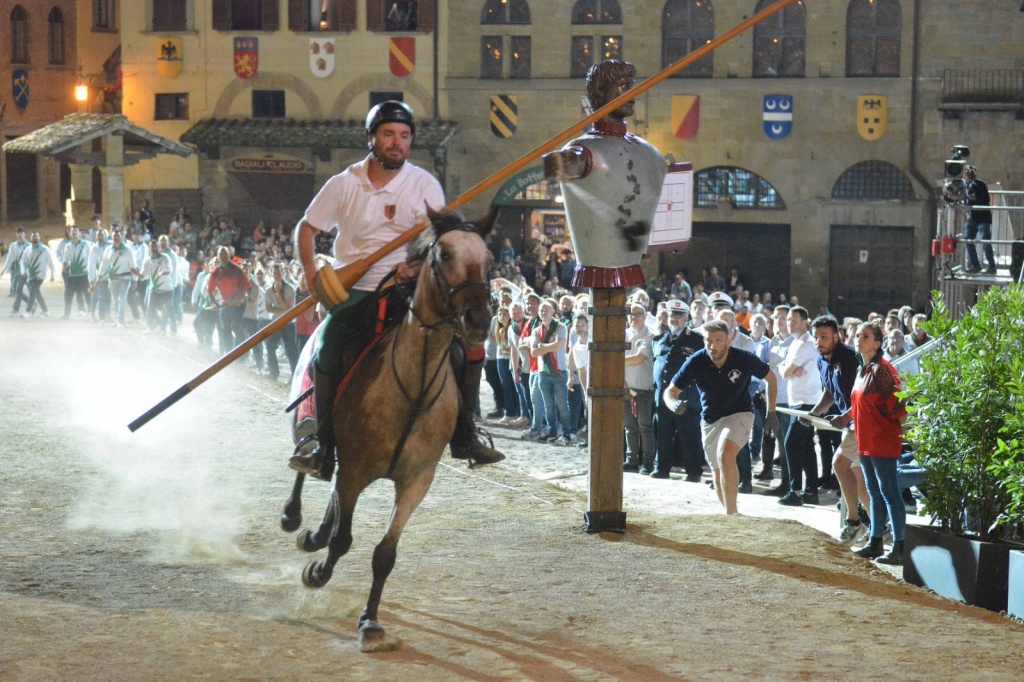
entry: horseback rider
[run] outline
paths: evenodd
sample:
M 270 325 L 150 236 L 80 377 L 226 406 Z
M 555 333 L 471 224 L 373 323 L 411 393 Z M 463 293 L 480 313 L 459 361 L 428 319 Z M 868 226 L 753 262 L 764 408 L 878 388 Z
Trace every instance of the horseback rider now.
M 299 454 L 299 448 L 288 464 L 292 469 L 329 480 L 335 464 L 334 403 L 341 380 L 347 370 L 345 358 L 352 355 L 352 344 L 365 336 L 367 321 L 378 299 L 375 293 L 382 286 L 415 281 L 418 265 L 406 263 L 407 250 L 404 245 L 379 261 L 346 293 L 333 269 L 364 258 L 426 219 L 427 205 L 438 210 L 445 204 L 443 190 L 433 174 L 407 161 L 416 130 L 412 109 L 400 101 L 385 101 L 371 108 L 364 122 L 369 155 L 328 180 L 312 201 L 295 230 L 294 239 L 306 278 L 318 301 L 330 312 L 317 331 L 317 343 L 313 361 L 313 374 L 317 448 L 310 454 Z M 451 446 L 452 457 L 487 465 L 504 459 L 504 455 L 478 441 L 471 411 L 472 377 L 480 375 L 465 366 L 465 352 L 453 352 L 452 357 L 463 361 L 456 371 L 463 400 Z M 334 265 L 316 270 L 314 244 L 316 233 L 338 228 L 333 247 Z

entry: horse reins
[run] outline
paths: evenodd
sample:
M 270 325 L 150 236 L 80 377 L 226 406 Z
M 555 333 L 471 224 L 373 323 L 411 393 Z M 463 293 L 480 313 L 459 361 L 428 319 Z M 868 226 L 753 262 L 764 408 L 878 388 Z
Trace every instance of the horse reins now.
M 396 329 L 396 342 L 392 345 L 391 368 L 396 384 L 410 405 L 410 414 L 390 460 L 387 475 L 392 476 L 397 465 L 400 455 L 417 419 L 424 409 L 433 405 L 443 392 L 447 381 L 446 374 L 435 395 L 428 401 L 427 397 L 442 370 L 448 362 L 451 350 L 451 343 L 449 342 L 432 376 L 427 380 L 427 359 L 429 344 L 429 334 L 445 326 L 455 328 L 457 324 L 458 310 L 453 304 L 454 297 L 462 291 L 472 287 L 481 287 L 486 291 L 490 285 L 485 281 L 467 281 L 452 287 L 439 267 L 436 249 L 439 240 L 442 235 L 438 235 L 428 247 L 428 258 L 431 275 L 440 286 L 442 304 L 448 313 L 434 324 L 426 324 L 416 311 L 415 306 L 410 304 L 410 311 L 424 330 L 428 338 L 424 339 L 421 363 L 421 373 L 420 390 L 414 398 L 402 383 L 397 369 L 396 354 L 397 340 L 401 327 Z M 467 228 L 459 228 L 468 231 L 473 231 Z

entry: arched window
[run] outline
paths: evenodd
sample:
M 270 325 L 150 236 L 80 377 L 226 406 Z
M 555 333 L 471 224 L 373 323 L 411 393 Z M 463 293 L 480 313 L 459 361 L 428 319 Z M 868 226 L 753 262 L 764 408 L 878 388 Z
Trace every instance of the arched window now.
M 485 79 L 529 79 L 531 75 L 531 61 L 532 43 L 530 35 L 483 35 L 481 39 L 481 61 L 480 78 Z M 481 25 L 530 25 L 530 10 L 526 0 L 486 0 L 481 15 Z
M 48 16 L 49 38 L 49 63 L 52 65 L 63 65 L 65 62 L 65 44 L 63 14 L 59 8 L 53 7 Z
M 621 9 L 618 0 L 577 0 L 574 6 L 572 16 L 572 24 L 622 24 Z
M 806 11 L 803 0 L 799 0 L 756 25 L 754 29 L 753 77 L 801 77 L 805 76 L 806 38 Z M 760 0 L 756 8 L 757 13 L 778 1 L 776 0 Z
M 710 0 L 668 0 L 664 6 L 662 18 L 662 68 L 666 67 L 676 62 L 687 54 L 709 42 L 714 38 L 714 10 Z M 709 54 L 674 75 L 674 77 L 697 77 L 710 78 L 713 74 L 713 54 Z
M 850 77 L 865 76 L 899 76 L 901 13 L 899 0 L 851 0 L 847 12 L 846 76 Z
M 481 18 L 481 24 L 530 24 L 530 13 L 529 6 L 526 0 L 486 0 L 483 7 Z
M 784 210 L 786 207 L 781 197 L 773 186 L 755 173 L 738 167 L 716 166 L 701 171 L 696 174 L 694 182 L 694 206 L 700 208 L 715 208 L 720 201 L 727 201 L 734 209 L 771 209 Z
M 911 200 L 915 198 L 911 183 L 904 172 L 894 165 L 883 161 L 871 160 L 855 164 L 842 173 L 833 187 L 831 196 L 835 199 L 892 199 Z
M 572 35 L 570 76 L 574 78 L 585 77 L 588 70 L 595 62 L 607 59 L 621 59 L 623 42 L 621 31 L 611 35 Z M 621 10 L 618 0 L 577 0 L 573 7 L 572 16 L 572 25 L 614 25 L 622 23 Z
M 13 9 L 10 16 L 11 30 L 11 62 L 15 64 L 28 64 L 28 38 L 27 15 L 25 11 L 20 5 L 16 5 Z

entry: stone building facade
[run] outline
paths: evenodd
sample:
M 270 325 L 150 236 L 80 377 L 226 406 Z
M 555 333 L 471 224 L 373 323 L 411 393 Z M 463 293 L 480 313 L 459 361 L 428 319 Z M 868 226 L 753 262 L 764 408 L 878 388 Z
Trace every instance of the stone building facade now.
M 122 111 L 137 126 L 197 145 L 200 154 L 186 159 L 164 156 L 125 169 L 129 205 L 147 198 L 162 212 L 174 206 L 289 222 L 328 177 L 364 154 L 360 121 L 374 99 L 394 96 L 412 104 L 422 124 L 412 159 L 439 175 L 451 200 L 582 118 L 583 73 L 590 63 L 609 54 L 635 63 L 641 80 L 749 17 L 774 0 L 565 0 L 140 0 L 54 0 L 78 31 L 68 36 L 68 54 L 81 44 L 85 74 L 96 72 L 119 43 L 123 70 Z M 1024 12 L 1015 0 L 802 0 L 640 96 L 631 128 L 678 161 L 692 162 L 695 174 L 694 238 L 686 250 L 648 258 L 648 272 L 688 269 L 692 279 L 707 265 L 738 266 L 753 290 L 795 293 L 813 310 L 825 304 L 838 314 L 908 302 L 921 307 L 933 286 L 929 243 L 933 232 L 943 163 L 952 144 L 968 144 L 983 178 L 1009 189 L 1021 188 L 1021 104 L 1024 100 Z M 499 230 L 520 249 L 536 228 L 561 230 L 556 192 L 538 180 L 536 163 L 467 203 L 470 215 L 501 203 Z M 11 137 L 74 110 L 69 87 L 76 79 L 75 59 L 61 69 L 45 66 L 45 38 L 32 38 L 31 88 L 49 99 L 45 116 L 31 105 L 21 114 L 8 100 L 0 134 Z M 60 214 L 58 170 L 40 172 L 40 213 Z M 0 0 L 0 45 L 7 44 L 13 0 Z M 235 62 L 247 52 L 259 52 L 255 72 L 239 75 Z M 47 11 L 33 6 L 29 31 L 38 31 Z
M 75 110 L 73 90 L 78 75 L 77 28 L 76 4 L 74 0 L 0 0 L 0 71 L 6 81 L 0 95 L 0 144 L 50 123 Z M 0 221 L 22 222 L 40 219 L 59 219 L 63 208 L 61 204 L 61 170 L 57 163 L 30 155 L 0 155 Z
M 932 287 L 929 248 L 943 163 L 952 144 L 970 144 L 982 173 L 1010 188 L 1021 188 L 1022 170 L 1013 159 L 1019 150 L 1021 55 L 1018 42 L 1024 21 L 1019 2 L 973 3 L 968 11 L 961 2 L 897 0 L 800 1 L 716 50 L 712 57 L 655 86 L 639 97 L 633 129 L 675 159 L 693 162 L 695 177 L 694 238 L 686 252 L 652 257 L 650 270 L 687 268 L 692 281 L 710 264 L 724 271 L 736 264 L 753 290 L 794 293 L 814 311 L 822 304 L 841 315 L 903 303 L 924 304 Z M 450 103 L 459 102 L 460 133 L 451 161 L 449 194 L 453 195 L 581 119 L 582 67 L 608 53 L 636 64 L 640 80 L 653 75 L 687 51 L 747 19 L 772 0 L 729 2 L 710 0 L 583 0 L 561 3 L 450 0 L 450 15 L 470 18 L 450 25 L 446 92 Z M 516 131 L 507 137 L 491 130 L 491 96 L 516 98 Z M 858 98 L 884 108 L 884 132 L 858 132 Z M 976 83 L 958 95 L 963 107 L 949 109 L 951 70 L 973 70 Z M 790 101 L 787 130 L 770 134 L 768 102 Z M 973 100 L 986 98 L 971 88 L 1001 72 L 1011 82 L 1003 92 L 987 93 L 995 106 Z M 689 105 L 690 119 L 682 122 L 681 110 Z

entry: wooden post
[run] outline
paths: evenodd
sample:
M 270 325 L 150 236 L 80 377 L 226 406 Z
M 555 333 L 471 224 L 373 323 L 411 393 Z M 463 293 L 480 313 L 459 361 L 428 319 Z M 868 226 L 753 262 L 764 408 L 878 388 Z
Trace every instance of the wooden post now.
M 587 533 L 610 531 L 622 533 L 626 530 L 626 515 L 623 509 L 623 451 L 624 446 L 623 401 L 625 393 L 625 367 L 626 293 L 624 288 L 600 289 L 591 289 L 592 338 L 590 358 L 588 366 L 588 438 L 590 453 L 590 469 L 588 510 L 584 515 Z

